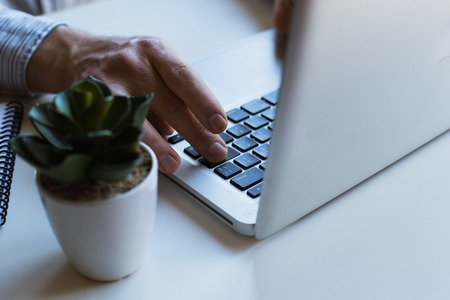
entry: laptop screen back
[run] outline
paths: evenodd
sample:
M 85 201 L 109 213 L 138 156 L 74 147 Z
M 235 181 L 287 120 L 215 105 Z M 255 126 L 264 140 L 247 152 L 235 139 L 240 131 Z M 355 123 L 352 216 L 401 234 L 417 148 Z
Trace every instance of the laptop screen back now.
M 269 236 L 348 190 L 450 128 L 450 59 L 436 59 L 435 55 L 443 30 L 450 21 L 450 2 L 443 0 L 426 0 L 370 1 L 348 0 L 339 1 L 323 0 L 297 1 L 285 64 L 282 86 L 268 163 L 256 225 L 256 238 L 264 238 Z

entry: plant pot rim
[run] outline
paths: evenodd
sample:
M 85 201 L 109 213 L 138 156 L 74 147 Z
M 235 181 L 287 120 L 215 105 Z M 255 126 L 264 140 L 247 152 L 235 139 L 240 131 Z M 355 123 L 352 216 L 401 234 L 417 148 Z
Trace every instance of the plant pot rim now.
M 72 200 L 68 198 L 65 198 L 50 192 L 41 184 L 41 173 L 35 169 L 34 175 L 38 188 L 41 194 L 48 196 L 57 201 L 63 204 L 74 206 L 97 206 L 101 204 L 104 205 L 107 203 L 113 204 L 114 202 L 121 201 L 130 197 L 134 194 L 136 194 L 148 184 L 151 180 L 153 173 L 158 172 L 158 168 L 156 155 L 153 151 L 146 143 L 140 142 L 140 146 L 149 153 L 152 161 L 151 167 L 146 177 L 138 184 L 129 190 L 125 192 L 111 195 L 110 197 L 88 200 Z

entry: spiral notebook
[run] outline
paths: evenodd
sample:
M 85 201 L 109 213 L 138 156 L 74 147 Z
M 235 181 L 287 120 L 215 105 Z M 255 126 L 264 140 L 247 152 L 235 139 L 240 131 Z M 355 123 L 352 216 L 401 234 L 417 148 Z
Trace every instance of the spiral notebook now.
M 15 154 L 11 148 L 9 143 L 11 139 L 20 132 L 23 113 L 23 104 L 16 101 L 12 101 L 8 102 L 0 102 L 0 227 L 5 225 L 9 202 L 10 191 L 13 175 L 15 160 Z

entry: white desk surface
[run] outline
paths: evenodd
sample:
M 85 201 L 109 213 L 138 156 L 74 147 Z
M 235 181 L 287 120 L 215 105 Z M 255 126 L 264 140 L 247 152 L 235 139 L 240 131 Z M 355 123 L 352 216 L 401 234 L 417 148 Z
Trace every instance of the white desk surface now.
M 85 279 L 72 269 L 60 249 L 49 226 L 33 182 L 33 170 L 19 158 L 17 162 L 7 223 L 0 231 L 0 299 L 84 299 L 249 299 L 450 299 L 450 133 L 447 133 L 275 236 L 262 242 L 236 234 L 161 177 L 156 226 L 148 261 L 134 274 L 120 281 L 109 283 L 99 283 Z M 189 62 L 211 54 L 271 25 L 271 5 L 264 0 L 192 0 L 188 1 L 176 0 L 104 0 L 82 7 L 57 13 L 51 16 L 65 21 L 70 25 L 98 33 L 131 35 L 142 34 L 163 36 L 172 42 Z

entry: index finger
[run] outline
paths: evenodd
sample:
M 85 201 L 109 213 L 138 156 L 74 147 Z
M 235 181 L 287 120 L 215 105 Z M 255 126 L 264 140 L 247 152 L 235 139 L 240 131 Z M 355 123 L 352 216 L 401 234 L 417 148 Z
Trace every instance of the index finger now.
M 179 58 L 174 49 L 164 42 L 160 41 L 152 44 L 146 53 L 146 55 L 168 87 L 178 98 L 182 100 L 200 122 L 210 131 L 214 133 L 219 133 L 226 129 L 227 123 L 227 118 L 225 113 L 219 102 L 198 73 L 190 66 Z

